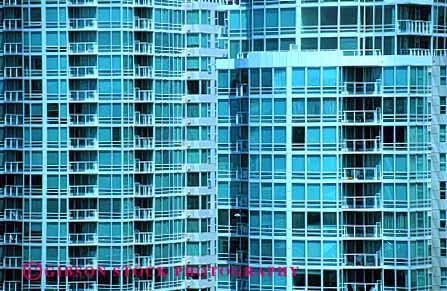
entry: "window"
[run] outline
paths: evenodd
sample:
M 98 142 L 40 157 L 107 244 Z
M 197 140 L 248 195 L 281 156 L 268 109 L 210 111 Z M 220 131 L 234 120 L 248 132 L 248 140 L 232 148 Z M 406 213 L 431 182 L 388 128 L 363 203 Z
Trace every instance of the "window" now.
M 447 167 L 446 166 L 446 155 L 445 153 L 441 153 L 440 156 L 440 171 L 446 171 Z
M 447 211 L 445 210 L 440 210 L 440 229 L 445 231 L 447 227 Z
M 305 128 L 303 127 L 293 127 L 292 130 L 292 143 L 295 144 L 304 144 L 305 140 Z
M 440 199 L 446 199 L 446 183 L 445 181 L 441 181 L 440 184 Z
M 441 238 L 440 245 L 440 254 L 442 257 L 446 257 L 447 255 L 447 239 L 445 238 Z
M 447 288 L 447 267 L 441 267 L 441 288 Z
M 447 112 L 447 97 L 445 96 L 441 96 L 440 99 L 440 114 L 446 114 Z
M 447 141 L 446 138 L 446 131 L 447 133 L 446 129 L 447 129 L 446 125 L 440 125 L 439 137 L 439 141 L 445 143 Z
M 441 66 L 440 69 L 440 84 L 443 85 L 447 85 L 447 66 Z

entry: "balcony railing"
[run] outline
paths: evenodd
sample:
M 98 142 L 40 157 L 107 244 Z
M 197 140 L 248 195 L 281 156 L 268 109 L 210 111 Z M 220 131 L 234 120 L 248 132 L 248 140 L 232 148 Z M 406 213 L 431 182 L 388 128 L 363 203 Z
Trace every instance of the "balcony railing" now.
M 95 90 L 74 90 L 70 91 L 70 100 L 73 101 L 97 101 L 98 97 L 97 91 Z
M 134 259 L 134 265 L 137 266 L 142 266 L 140 267 L 148 266 L 152 266 L 152 257 L 150 256 L 144 256 L 136 255 L 136 257 Z
M 96 161 L 78 161 L 74 162 L 70 162 L 70 170 L 73 172 L 93 172 L 98 170 L 98 167 Z
M 3 284 L 3 290 L 6 291 L 18 291 L 22 290 L 21 286 L 21 282 L 19 281 L 4 281 Z
M 152 232 L 136 232 L 135 231 L 134 236 L 135 243 L 142 243 L 140 244 L 151 243 L 152 241 Z
M 70 43 L 70 52 L 74 54 L 78 53 L 87 54 L 91 53 L 95 53 L 98 51 L 98 47 L 96 43 L 94 42 L 78 42 L 74 43 Z
M 78 18 L 76 19 L 70 19 L 70 28 L 73 29 L 95 29 L 97 28 L 97 24 L 96 19 L 92 18 Z
M 135 219 L 144 220 L 151 219 L 153 218 L 153 214 L 152 209 L 146 208 L 136 208 L 134 213 L 134 217 Z
M 98 237 L 96 233 L 73 233 L 69 234 L 69 242 L 75 244 L 93 244 L 98 242 Z
M 342 122 L 347 123 L 358 123 L 362 124 L 367 123 L 377 123 L 381 121 L 381 112 L 380 108 L 375 109 L 377 110 L 349 110 L 343 111 L 343 118 Z
M 21 54 L 22 52 L 22 44 L 20 43 L 4 43 L 3 48 L 4 55 L 5 54 Z
M 146 42 L 141 42 L 137 41 L 136 43 L 135 41 L 134 49 L 135 53 L 148 54 L 149 54 L 153 53 L 154 49 L 154 47 L 152 43 Z
M 377 180 L 381 179 L 381 173 L 378 167 L 348 167 L 343 169 L 343 176 L 344 180 Z
M 136 136 L 134 142 L 135 140 L 134 146 L 137 148 L 149 149 L 154 147 L 154 139 L 151 137 L 142 137 Z
M 10 113 L 6 113 L 4 116 L 4 124 L 7 125 L 13 125 L 11 126 L 18 125 L 22 125 L 23 123 L 23 115 L 21 114 Z
M 18 149 L 23 147 L 23 140 L 22 138 L 14 137 L 8 137 L 4 139 L 4 147 L 8 149 Z
M 136 95 L 136 100 L 141 101 L 154 101 L 154 94 L 152 90 L 143 90 L 137 89 L 135 93 Z
M 10 185 L 5 185 L 3 189 L 3 194 L 7 197 L 20 197 L 22 194 L 23 196 L 23 188 L 22 186 Z
M 153 71 L 151 66 L 145 66 L 137 65 L 134 69 L 136 78 L 137 77 L 140 77 L 149 78 L 153 76 Z
M 15 233 L 8 232 L 10 233 L 4 233 L 2 237 L 0 237 L 0 243 L 11 244 L 18 244 L 22 242 L 22 234 L 13 232 Z
M 431 21 L 417 20 L 398 20 L 398 33 L 415 34 L 430 35 L 432 34 L 432 30 Z
M 97 115 L 92 113 L 88 114 L 70 114 L 70 123 L 73 125 L 95 125 L 97 122 Z
M 22 26 L 21 19 L 4 19 L 3 22 L 3 29 L 6 30 L 18 30 L 22 28 Z
M 379 137 L 378 137 L 374 139 L 345 139 L 344 142 L 343 147 L 343 151 L 350 152 L 370 152 L 377 151 L 381 150 L 382 146 L 381 142 Z
M 380 80 L 375 82 L 344 82 L 343 93 L 345 95 L 376 95 L 381 93 L 382 92 L 382 88 Z
M 343 236 L 346 238 L 379 238 L 382 236 L 381 229 L 381 225 L 382 224 L 378 223 L 374 225 L 344 225 L 343 232 Z
M 403 48 L 399 50 L 399 54 L 401 55 L 420 56 L 431 56 L 433 55 L 431 49 L 419 48 Z
M 4 76 L 8 78 L 15 78 L 22 77 L 22 67 L 4 67 Z
M 97 139 L 92 137 L 90 138 L 86 137 L 88 138 L 70 138 L 70 144 L 72 148 L 79 148 L 77 149 L 89 148 L 98 146 L 98 144 Z
M 97 67 L 95 66 L 73 66 L 71 67 L 70 68 L 70 77 L 78 78 L 83 77 L 97 77 L 98 73 Z
M 95 185 L 81 185 L 77 186 L 70 186 L 70 196 L 78 197 L 81 196 L 92 197 L 96 197 L 98 194 L 98 187 Z
M 134 26 L 135 29 L 144 30 L 154 29 L 153 28 L 153 23 L 152 19 L 135 17 Z
M 153 165 L 154 165 L 152 161 L 146 161 L 136 160 L 135 163 L 135 171 L 143 173 L 145 172 L 149 172 L 149 173 L 154 171 L 154 169 Z
M 21 268 L 22 266 L 22 258 L 17 256 L 5 256 L 3 259 L 3 267 L 6 268 Z
M 145 113 L 141 113 L 137 111 L 134 116 L 135 124 L 138 125 L 153 125 L 154 123 L 154 119 L 152 114 Z
M 379 252 L 375 253 L 350 253 L 344 254 L 344 265 L 346 266 L 359 267 L 377 267 L 381 266 L 381 257 Z
M 94 267 L 98 265 L 97 259 L 94 257 L 70 257 L 69 260 L 70 265 L 74 268 L 77 267 L 82 267 L 80 268 L 87 267 Z
M 137 183 L 136 185 L 135 183 L 135 195 L 139 197 L 149 197 L 153 195 L 152 185 L 146 185 Z
M 94 220 L 98 219 L 98 213 L 96 209 L 77 209 L 75 210 L 71 210 L 69 211 L 70 219 L 75 220 Z
M 97 291 L 98 289 L 98 285 L 96 282 L 88 281 L 77 281 L 75 282 L 69 282 L 69 287 L 68 291 Z
M 381 208 L 382 206 L 382 201 L 380 197 L 380 194 L 376 194 L 375 196 L 346 196 L 344 199 L 343 204 L 343 208 L 356 209 L 374 209 Z
M 18 101 L 22 101 L 23 99 L 23 91 L 19 90 L 5 90 L 4 93 L 4 97 L 5 101 L 15 102 Z

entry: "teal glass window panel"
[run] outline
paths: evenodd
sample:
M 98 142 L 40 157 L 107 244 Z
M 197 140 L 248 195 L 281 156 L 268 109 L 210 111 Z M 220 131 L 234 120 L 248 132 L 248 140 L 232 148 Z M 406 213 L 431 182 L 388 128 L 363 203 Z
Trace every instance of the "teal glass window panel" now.
M 293 68 L 292 73 L 292 86 L 295 87 L 303 87 L 305 84 L 305 72 L 304 68 Z
M 323 172 L 326 173 L 335 173 L 337 170 L 337 159 L 335 155 L 332 155 L 328 156 L 323 156 Z
M 321 85 L 321 81 L 320 68 L 308 68 L 308 75 L 307 82 L 308 86 L 318 87 Z
M 308 144 L 320 144 L 320 128 L 318 127 L 308 127 L 307 130 L 307 136 L 306 134 Z
M 321 257 L 321 242 L 313 242 L 309 241 L 307 246 L 308 248 L 308 257 L 311 258 L 316 259 Z
M 304 156 L 292 156 L 292 171 L 295 172 L 303 173 L 305 169 L 305 163 Z
M 328 241 L 324 241 L 323 244 L 323 258 L 328 259 L 332 259 L 337 258 L 337 244 L 336 242 Z
M 336 184 L 324 184 L 323 187 L 323 200 L 326 201 L 336 201 Z
M 304 184 L 292 184 L 292 200 L 297 201 L 304 201 L 305 197 L 305 188 Z
M 286 200 L 286 185 L 284 184 L 275 184 L 274 187 L 274 199 L 277 200 Z
M 308 156 L 307 163 L 307 172 L 310 173 L 318 173 L 321 171 L 320 162 L 320 157 L 318 156 Z
M 280 10 L 280 15 L 281 27 L 284 28 L 295 28 L 296 24 L 296 16 L 295 9 L 293 8 L 284 8 Z

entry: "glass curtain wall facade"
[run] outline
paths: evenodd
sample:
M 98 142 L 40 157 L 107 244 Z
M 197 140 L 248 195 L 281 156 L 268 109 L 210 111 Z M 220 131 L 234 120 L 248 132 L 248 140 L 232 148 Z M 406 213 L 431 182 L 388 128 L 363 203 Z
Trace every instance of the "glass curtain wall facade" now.
M 0 214 L 1 222 L 0 272 L 1 290 L 168 290 L 198 288 L 209 290 L 214 284 L 212 279 L 190 276 L 174 276 L 174 266 L 209 264 L 215 261 L 214 199 L 215 195 L 215 133 L 214 58 L 224 56 L 224 49 L 218 49 L 217 2 L 207 2 L 139 0 L 133 1 L 73 0 L 24 1 L 7 0 L 1 6 L 2 31 L 1 36 L 1 162 L 2 166 Z M 39 280 L 29 281 L 22 278 L 21 267 L 27 261 L 41 262 L 42 267 L 71 266 L 104 268 L 108 271 L 103 276 L 69 278 L 44 276 Z M 118 267 L 146 267 L 155 265 L 165 268 L 168 276 L 159 276 L 156 270 L 135 279 L 130 276 L 113 276 L 111 269 Z
M 228 0 L 224 1 L 138 0 L 3 0 L 1 10 L 0 57 L 1 158 L 0 227 L 0 279 L 2 291 L 35 290 L 99 291 L 138 290 L 295 290 L 392 291 L 447 290 L 446 174 L 447 18 L 446 3 L 439 1 L 270 1 Z M 175 275 L 175 267 L 187 266 L 297 267 L 296 275 L 280 276 Z M 68 278 L 46 276 L 31 282 L 21 276 L 24 262 L 37 261 L 45 268 L 58 266 L 101 267 L 107 269 L 105 276 Z M 168 276 L 159 276 L 156 269 L 143 277 L 113 276 L 112 267 L 136 267 L 159 266 L 167 269 Z

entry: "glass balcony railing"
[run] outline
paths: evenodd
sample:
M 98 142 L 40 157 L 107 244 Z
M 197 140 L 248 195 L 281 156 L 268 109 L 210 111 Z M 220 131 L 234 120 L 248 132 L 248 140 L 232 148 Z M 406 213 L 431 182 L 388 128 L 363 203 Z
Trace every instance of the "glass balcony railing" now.
M 70 121 L 71 125 L 94 125 L 98 122 L 97 115 L 92 113 L 90 114 L 70 114 Z
M 382 238 L 381 225 L 380 223 L 377 223 L 373 225 L 344 225 L 343 228 L 343 238 L 359 239 L 368 238 L 366 239 L 377 238 Z
M 96 29 L 97 27 L 97 22 L 95 18 L 77 18 L 73 19 L 70 19 L 69 21 L 71 30 L 72 29 L 76 29 L 76 30 L 80 29 L 84 30 L 85 29 Z
M 97 101 L 98 99 L 98 94 L 96 90 L 71 90 L 70 93 L 70 101 Z
M 136 208 L 134 214 L 134 218 L 140 220 L 154 219 L 153 218 L 153 214 L 152 209 L 148 208 Z
M 75 267 L 79 267 L 83 268 L 88 267 L 96 267 L 98 266 L 98 262 L 95 256 L 91 256 L 89 257 L 70 257 L 69 259 L 69 263 L 73 268 Z
M 361 181 L 373 180 L 377 180 L 381 179 L 381 172 L 379 168 L 377 167 L 348 167 L 343 169 L 342 176 L 344 180 L 350 181 L 363 180 Z
M 96 66 L 73 66 L 71 67 L 70 68 L 70 77 L 76 78 L 89 77 L 97 77 L 98 75 L 98 71 Z
M 137 89 L 135 92 L 137 102 L 138 101 L 154 101 L 154 92 L 151 90 L 145 90 Z
M 149 197 L 153 195 L 152 185 L 148 185 L 136 183 L 135 186 L 135 195 L 139 197 Z
M 72 148 L 79 149 L 90 148 L 94 148 L 98 146 L 98 142 L 96 138 L 92 137 L 78 137 L 76 138 L 70 138 L 70 145 Z
M 136 136 L 134 141 L 136 142 L 134 144 L 135 148 L 148 149 L 152 149 L 154 146 L 154 139 L 151 137 L 142 137 Z
M 141 244 L 150 243 L 152 242 L 152 232 L 135 232 L 134 235 L 134 239 L 135 243 Z
M 343 262 L 344 266 L 357 267 L 379 267 L 383 264 L 382 263 L 380 252 L 376 252 L 378 253 L 348 253 L 344 254 L 344 260 Z
M 22 44 L 20 43 L 4 43 L 3 46 L 3 50 L 4 54 L 21 54 L 22 52 Z
M 98 170 L 97 162 L 95 161 L 73 161 L 71 162 L 70 163 L 70 169 L 72 172 L 76 172 L 80 173 L 85 172 L 94 172 Z
M 375 109 L 377 110 L 347 110 L 343 111 L 342 122 L 345 123 L 363 124 L 366 123 L 377 123 L 382 121 L 381 116 L 381 112 L 380 108 Z
M 150 173 L 154 171 L 154 165 L 152 161 L 142 161 L 137 159 L 135 162 L 135 171 L 141 173 Z
M 95 185 L 77 185 L 73 186 L 70 186 L 70 190 L 69 192 L 70 196 L 77 197 L 81 196 L 92 197 L 96 197 L 98 194 L 98 187 Z
M 142 113 L 137 111 L 134 116 L 135 124 L 138 125 L 153 125 L 154 123 L 154 117 L 152 114 L 146 113 Z
M 352 209 L 377 209 L 382 207 L 382 201 L 380 195 L 381 194 L 377 194 L 373 196 L 348 196 L 344 197 L 342 206 L 343 208 Z
M 98 242 L 98 237 L 96 233 L 73 233 L 69 234 L 69 243 L 76 244 L 93 244 Z
M 372 152 L 379 151 L 382 149 L 382 145 L 381 141 L 379 137 L 377 137 L 373 139 L 345 139 L 344 142 L 342 146 L 342 150 L 346 152 Z
M 381 93 L 382 93 L 382 88 L 380 80 L 375 82 L 344 82 L 343 87 L 342 94 L 345 95 L 377 95 Z
M 75 53 L 87 54 L 91 53 L 95 53 L 98 51 L 98 47 L 96 43 L 94 42 L 78 42 L 74 43 L 70 43 L 69 47 L 70 49 L 70 53 L 77 54 Z
M 154 48 L 153 44 L 148 42 L 144 42 L 136 41 L 134 45 L 134 51 L 135 53 L 144 54 L 151 54 L 154 52 Z
M 89 220 L 94 220 L 98 219 L 98 213 L 96 209 L 75 209 L 73 210 L 69 210 L 69 216 L 71 220 L 84 220 L 82 221 Z
M 147 266 L 152 266 L 152 258 L 153 257 L 149 256 L 136 255 L 134 259 L 134 266 L 138 266 L 142 267 Z
M 154 26 L 153 23 L 152 19 L 146 18 L 140 18 L 136 16 L 134 22 L 134 29 L 143 30 L 148 30 L 153 29 Z

